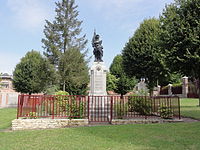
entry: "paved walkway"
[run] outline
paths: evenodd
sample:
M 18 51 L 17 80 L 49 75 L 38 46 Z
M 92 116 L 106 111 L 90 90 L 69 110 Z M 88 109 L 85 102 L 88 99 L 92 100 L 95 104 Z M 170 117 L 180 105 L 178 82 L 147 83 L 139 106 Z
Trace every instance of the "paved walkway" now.
M 184 121 L 182 122 L 189 122 L 187 123 L 192 122 L 200 122 L 200 120 L 195 119 L 186 117 L 184 117 L 180 118 Z

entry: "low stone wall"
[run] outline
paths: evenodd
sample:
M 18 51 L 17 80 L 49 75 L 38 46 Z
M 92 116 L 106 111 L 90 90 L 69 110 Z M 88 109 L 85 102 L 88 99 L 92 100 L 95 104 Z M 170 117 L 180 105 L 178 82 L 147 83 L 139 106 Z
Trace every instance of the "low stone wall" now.
M 16 119 L 12 121 L 12 130 L 24 130 L 39 129 L 43 129 L 60 128 L 76 126 L 83 126 L 88 125 L 88 119 Z
M 181 122 L 184 120 L 180 119 L 129 119 L 125 120 L 121 119 L 115 119 L 113 120 L 112 120 L 111 124 L 116 125 L 131 124 L 143 124 L 158 123 L 165 123 L 170 122 L 168 123 L 173 122 Z

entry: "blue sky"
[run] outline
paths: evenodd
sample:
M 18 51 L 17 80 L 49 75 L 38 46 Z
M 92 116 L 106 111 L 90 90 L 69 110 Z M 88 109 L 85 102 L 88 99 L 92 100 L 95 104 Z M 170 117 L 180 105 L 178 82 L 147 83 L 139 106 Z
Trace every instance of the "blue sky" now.
M 175 0 L 76 0 L 76 4 L 78 4 L 79 15 L 79 19 L 83 21 L 82 27 L 83 31 L 82 33 L 86 34 L 88 41 L 89 41 L 87 46 L 89 50 L 89 55 L 92 55 L 92 50 L 91 41 L 95 27 L 97 32 L 101 37 L 103 41 L 104 53 L 103 59 L 108 69 L 114 57 L 118 54 L 120 54 L 125 44 L 134 33 L 134 31 L 138 28 L 140 23 L 145 19 L 153 17 L 158 17 L 162 12 L 166 4 L 173 2 Z M 19 63 L 21 58 L 29 51 L 33 49 L 43 53 L 41 40 L 43 37 L 43 32 L 45 21 L 45 19 L 52 21 L 55 15 L 54 10 L 56 0 L 0 0 L 0 72 L 5 73 L 12 73 L 17 63 Z

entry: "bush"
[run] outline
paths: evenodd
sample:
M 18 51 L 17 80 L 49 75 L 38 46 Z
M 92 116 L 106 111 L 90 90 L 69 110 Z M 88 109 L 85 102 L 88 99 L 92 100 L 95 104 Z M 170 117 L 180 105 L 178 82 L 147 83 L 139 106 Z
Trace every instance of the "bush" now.
M 75 119 L 79 118 L 83 118 L 84 116 L 83 117 L 84 111 L 84 103 L 78 100 L 75 100 L 75 97 L 72 97 L 72 98 L 68 104 L 66 106 L 67 111 L 70 117 L 68 117 L 72 119 L 73 118 L 77 118 Z
M 69 118 L 83 118 L 84 110 L 84 103 L 82 102 L 78 99 L 75 98 L 80 98 L 82 97 L 70 96 L 69 97 L 69 93 L 64 91 L 59 91 L 55 93 L 56 97 L 55 96 L 56 101 L 55 105 L 60 106 L 58 107 L 54 107 L 57 108 L 56 112 L 59 113 L 61 112 L 62 113 L 64 112 L 66 116 L 69 116 Z
M 36 118 L 37 114 L 36 112 L 30 112 L 27 114 L 27 118 L 32 119 L 36 119 L 37 117 Z
M 128 107 L 130 112 L 137 112 L 141 115 L 150 115 L 151 109 L 151 100 L 147 97 L 138 97 L 130 96 L 128 99 Z
M 54 95 L 59 95 L 57 96 L 62 95 L 69 95 L 69 93 L 65 91 L 58 91 L 57 93 L 56 91 Z
M 163 106 L 159 108 L 160 117 L 166 119 L 171 119 L 173 117 L 173 113 L 172 113 L 171 109 L 167 108 L 169 107 Z
M 123 119 L 123 117 L 127 114 L 128 110 L 128 104 L 127 103 L 123 104 L 119 102 L 118 102 L 114 104 L 114 111 L 116 115 L 117 119 Z
M 65 111 L 66 111 L 66 106 L 68 103 L 69 96 L 68 98 L 69 93 L 65 91 L 59 91 L 55 93 L 56 97 L 55 98 L 55 104 L 59 105 L 59 108 L 55 107 L 58 109 L 62 111 L 62 112 Z M 58 111 L 57 109 L 56 113 Z

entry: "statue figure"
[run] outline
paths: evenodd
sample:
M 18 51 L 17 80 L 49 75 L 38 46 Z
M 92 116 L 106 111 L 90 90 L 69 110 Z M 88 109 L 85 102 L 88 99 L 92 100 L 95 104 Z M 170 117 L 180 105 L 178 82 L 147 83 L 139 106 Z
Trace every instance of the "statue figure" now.
M 100 40 L 100 36 L 94 32 L 94 35 L 92 40 L 92 44 L 93 48 L 94 48 L 93 53 L 95 56 L 95 61 L 93 62 L 103 62 L 102 58 L 103 56 L 103 46 L 100 44 L 102 44 L 102 40 Z

